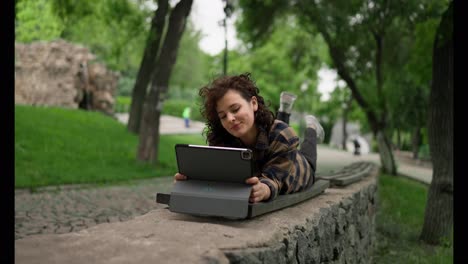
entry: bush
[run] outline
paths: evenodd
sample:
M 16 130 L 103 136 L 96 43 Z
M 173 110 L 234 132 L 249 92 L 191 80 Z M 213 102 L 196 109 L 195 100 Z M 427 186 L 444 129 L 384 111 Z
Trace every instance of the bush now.
M 372 138 L 371 145 L 371 152 L 378 153 L 379 151 L 378 144 L 377 140 L 373 139 Z
M 164 102 L 162 113 L 162 114 L 180 117 L 182 116 L 182 113 L 185 107 L 190 107 L 192 108 L 191 115 L 191 119 L 204 122 L 204 120 L 199 110 L 200 106 L 196 102 L 192 102 L 187 100 L 175 99 L 169 99 Z
M 419 151 L 418 155 L 419 159 L 424 160 L 429 160 L 431 159 L 430 154 L 430 149 L 428 144 L 424 144 L 419 147 Z
M 136 80 L 135 79 L 134 77 L 122 76 L 119 79 L 118 85 L 117 87 L 118 91 L 117 95 L 120 96 L 130 96 L 131 98 L 133 88 Z
M 117 96 L 116 101 L 114 108 L 115 113 L 128 113 L 130 108 L 131 101 L 131 97 L 129 96 Z

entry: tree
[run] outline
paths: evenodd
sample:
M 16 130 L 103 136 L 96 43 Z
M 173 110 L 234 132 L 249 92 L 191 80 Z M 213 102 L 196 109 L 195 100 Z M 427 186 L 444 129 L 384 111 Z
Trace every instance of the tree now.
M 432 53 L 434 38 L 437 27 L 440 22 L 440 15 L 420 22 L 415 25 L 415 30 L 404 39 L 399 39 L 402 45 L 398 45 L 399 52 L 394 55 L 400 58 L 397 60 L 402 62 L 397 65 L 403 65 L 403 69 L 389 69 L 387 75 L 390 81 L 389 84 L 395 89 L 388 89 L 389 115 L 389 128 L 393 130 L 396 135 L 396 146 L 399 148 L 403 147 L 401 143 L 401 134 L 406 135 L 411 134 L 413 157 L 416 160 L 419 156 L 420 146 L 428 143 L 422 135 L 427 132 L 427 119 L 429 103 L 430 84 L 432 77 L 432 57 L 426 55 Z
M 269 40 L 249 48 L 240 49 L 229 53 L 230 63 L 228 74 L 236 74 L 247 71 L 252 72 L 257 84 L 266 100 L 271 102 L 271 108 L 274 112 L 279 106 L 279 96 L 282 91 L 288 91 L 302 96 L 296 101 L 294 109 L 297 111 L 311 111 L 318 106 L 311 101 L 318 101 L 319 96 L 316 89 L 318 81 L 316 73 L 323 61 L 328 59 L 328 56 L 325 44 L 320 36 L 312 36 L 303 30 L 298 24 L 297 20 L 293 17 L 288 17 L 283 19 L 265 40 Z M 301 91 L 301 87 L 308 87 L 307 91 Z M 307 98 L 311 100 L 304 100 Z
M 429 134 L 429 141 L 433 165 L 433 178 L 429 188 L 423 228 L 420 238 L 424 241 L 431 244 L 439 244 L 443 238 L 449 236 L 453 225 L 453 91 L 453 1 L 451 1 L 448 8 L 444 14 L 437 30 L 433 48 L 433 63 L 432 70 L 433 78 L 430 97 L 430 113 L 428 122 Z
M 151 78 L 151 85 L 149 93 L 146 97 L 143 107 L 143 112 L 139 134 L 139 143 L 137 156 L 138 160 L 156 163 L 158 160 L 159 130 L 159 121 L 161 113 L 161 109 L 166 95 L 172 70 L 177 58 L 177 53 L 180 40 L 184 31 L 186 22 L 192 6 L 192 0 L 182 0 L 176 4 L 169 17 L 169 22 L 163 44 L 159 51 L 154 71 Z
M 61 37 L 76 43 L 83 43 L 91 49 L 97 56 L 99 60 L 104 60 L 106 65 L 112 69 L 123 72 L 128 78 L 137 72 L 135 86 L 133 90 L 128 128 L 137 134 L 143 128 L 146 132 L 140 135 L 140 143 L 138 149 L 138 159 L 155 162 L 157 158 L 157 146 L 159 139 L 159 122 L 160 108 L 166 96 L 173 67 L 176 61 L 179 44 L 191 7 L 193 0 L 181 0 L 171 9 L 168 0 L 159 0 L 157 9 L 153 13 L 151 23 L 147 24 L 147 18 L 151 18 L 143 1 L 117 0 L 104 0 L 96 2 L 91 0 L 76 1 L 72 0 L 53 0 L 49 2 L 41 0 L 36 5 L 42 6 L 46 2 L 45 10 L 51 9 L 56 18 L 64 27 L 60 32 Z M 29 18 L 34 17 L 32 1 L 28 0 L 17 1 L 17 10 L 26 10 Z M 23 20 L 16 21 L 20 25 L 24 25 Z M 139 57 L 139 69 L 136 61 L 135 57 Z M 30 29 L 23 26 L 18 29 Z M 155 114 L 151 111 L 157 107 Z M 152 129 L 158 133 L 151 133 Z M 147 37 L 145 42 L 142 36 Z M 43 36 L 45 31 L 41 31 Z
M 124 0 L 103 0 L 99 1 L 85 0 L 76 1 L 74 0 L 46 0 L 52 6 L 53 14 L 59 18 L 60 23 L 63 27 L 59 37 L 73 43 L 80 44 L 89 48 L 92 53 L 96 55 L 98 61 L 102 62 L 109 68 L 125 76 L 135 73 L 138 68 L 144 46 L 144 40 L 147 35 L 148 29 L 148 24 L 147 19 L 150 15 L 150 10 L 138 1 Z M 36 16 L 41 16 L 40 11 L 36 10 Z
M 162 37 L 169 5 L 168 4 L 168 0 L 158 0 L 158 6 L 154 13 L 151 24 L 151 27 L 147 38 L 146 45 L 134 87 L 132 93 L 132 98 L 127 126 L 128 130 L 134 133 L 138 134 L 140 128 L 142 112 L 143 112 L 143 104 L 147 94 L 147 89 L 151 80 L 152 72 L 154 71 Z
M 344 0 L 334 1 L 295 1 L 279 0 L 274 3 L 257 1 L 238 1 L 243 11 L 243 20 L 239 29 L 244 30 L 244 34 L 249 35 L 251 41 L 262 40 L 264 34 L 270 32 L 275 20 L 283 13 L 291 13 L 296 15 L 305 29 L 311 34 L 321 34 L 327 43 L 331 58 L 339 76 L 346 82 L 347 86 L 352 92 L 352 96 L 366 114 L 370 127 L 377 138 L 382 166 L 384 171 L 390 174 L 396 175 L 396 166 L 387 130 L 388 120 L 388 114 L 387 89 L 392 86 L 386 84 L 389 80 L 385 74 L 388 68 L 402 67 L 394 62 L 394 54 L 398 51 L 393 44 L 413 30 L 415 20 L 424 19 L 428 16 L 428 6 L 432 5 L 434 1 L 413 2 L 389 1 L 348 1 Z
M 15 41 L 27 43 L 40 40 L 53 40 L 59 37 L 65 27 L 61 23 L 60 19 L 53 11 L 51 3 L 46 0 L 32 1 L 34 0 L 23 0 L 21 1 L 17 1 L 15 7 L 17 11 L 16 13 L 15 26 Z
M 201 49 L 199 45 L 200 41 L 202 38 L 202 32 L 196 29 L 189 19 L 188 20 L 180 43 L 180 47 L 178 53 L 178 58 L 174 67 L 174 69 L 170 79 L 170 94 L 175 94 L 184 96 L 183 99 L 190 100 L 194 100 L 196 96 L 198 99 L 198 89 L 203 85 L 207 83 L 209 78 L 210 78 L 209 69 L 211 63 L 212 57 Z

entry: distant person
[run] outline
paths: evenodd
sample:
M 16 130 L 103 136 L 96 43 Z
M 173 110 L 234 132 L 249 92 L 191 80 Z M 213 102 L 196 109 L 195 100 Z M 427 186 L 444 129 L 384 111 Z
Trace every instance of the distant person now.
M 185 107 L 187 108 L 184 108 L 182 115 L 185 123 L 185 127 L 188 128 L 190 127 L 190 123 L 191 109 L 190 107 Z
M 359 154 L 360 156 L 360 144 L 356 136 L 353 140 L 354 148 L 354 155 L 358 156 Z
M 260 93 L 259 89 L 251 78 L 249 73 L 233 76 L 223 76 L 215 80 L 210 84 L 200 89 L 199 94 L 204 100 L 201 113 L 208 120 L 206 132 L 209 145 L 216 146 L 251 148 L 254 154 L 255 171 L 251 178 L 246 179 L 246 183 L 252 185 L 250 199 L 251 203 L 274 200 L 278 195 L 299 192 L 313 185 L 315 176 L 317 157 L 317 141 L 322 142 L 324 135 L 323 128 L 315 117 L 311 115 L 305 117 L 307 125 L 303 142 L 299 150 L 299 138 L 293 129 L 282 118 L 289 115 L 289 113 L 279 113 L 277 119 L 268 107 Z M 188 178 L 184 175 L 176 172 L 175 180 L 184 180 Z M 283 107 L 280 111 L 287 111 L 291 107 Z

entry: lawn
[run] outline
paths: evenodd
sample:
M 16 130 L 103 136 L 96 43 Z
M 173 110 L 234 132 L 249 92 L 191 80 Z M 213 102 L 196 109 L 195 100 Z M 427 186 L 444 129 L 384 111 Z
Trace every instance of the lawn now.
M 125 126 L 116 120 L 97 112 L 91 112 L 74 109 L 68 109 L 49 107 L 18 106 L 15 109 L 15 188 L 35 188 L 40 186 L 64 184 L 95 183 L 105 183 L 172 175 L 177 171 L 174 150 L 174 144 L 181 143 L 206 144 L 201 135 L 161 135 L 159 150 L 160 160 L 156 166 L 136 161 L 136 151 L 138 144 L 138 136 L 128 132 Z
M 422 229 L 424 217 L 424 212 L 427 196 L 428 186 L 424 184 L 402 177 L 394 177 L 386 175 L 379 175 L 379 192 L 378 209 L 376 218 L 377 228 L 377 245 L 374 255 L 374 263 L 412 263 L 435 263 L 439 264 L 448 263 L 453 263 L 453 235 L 444 242 L 442 246 L 431 246 L 419 241 L 419 236 Z

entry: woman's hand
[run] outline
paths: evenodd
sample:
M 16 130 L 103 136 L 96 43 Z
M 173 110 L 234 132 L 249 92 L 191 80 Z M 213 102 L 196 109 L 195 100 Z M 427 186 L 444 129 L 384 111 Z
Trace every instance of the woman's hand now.
M 271 194 L 270 188 L 265 184 L 261 182 L 260 181 L 258 177 L 251 177 L 246 180 L 246 183 L 252 185 L 252 189 L 249 201 L 252 203 L 254 203 L 269 199 Z
M 174 183 L 179 180 L 185 180 L 188 178 L 184 175 L 179 173 L 176 173 L 174 176 Z

